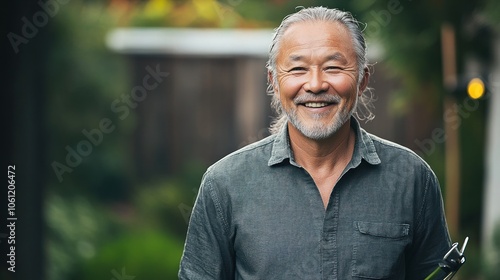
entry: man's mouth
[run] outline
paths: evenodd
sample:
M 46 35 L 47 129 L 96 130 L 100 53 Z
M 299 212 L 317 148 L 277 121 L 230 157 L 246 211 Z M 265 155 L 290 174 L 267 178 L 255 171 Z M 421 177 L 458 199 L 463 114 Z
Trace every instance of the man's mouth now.
M 304 94 L 294 99 L 294 103 L 298 106 L 303 106 L 306 108 L 316 111 L 323 108 L 328 108 L 331 106 L 339 105 L 341 101 L 341 99 L 338 95 L 311 96 L 307 94 Z
M 321 102 L 307 102 L 303 104 L 305 107 L 312 108 L 320 108 L 325 107 L 332 104 L 333 103 Z

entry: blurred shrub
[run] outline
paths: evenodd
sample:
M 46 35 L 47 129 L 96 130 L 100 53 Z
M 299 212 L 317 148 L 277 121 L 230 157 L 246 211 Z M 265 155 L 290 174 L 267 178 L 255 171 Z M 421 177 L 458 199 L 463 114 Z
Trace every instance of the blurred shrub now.
M 143 279 L 175 279 L 182 250 L 189 217 L 205 166 L 193 162 L 181 170 L 184 170 L 175 177 L 159 179 L 153 182 L 141 185 L 136 189 L 131 202 L 109 203 L 104 204 L 97 200 L 92 201 L 81 196 L 73 195 L 61 195 L 50 192 L 46 199 L 47 240 L 46 245 L 48 252 L 48 279 L 55 280 L 112 279 L 123 273 Z
M 48 91 L 47 102 L 47 147 L 49 175 L 48 194 L 45 200 L 45 215 L 47 230 L 46 239 L 47 261 L 47 280 L 74 279 L 78 268 L 85 261 L 93 257 L 99 249 L 110 237 L 123 230 L 106 209 L 98 202 L 123 201 L 129 196 L 133 173 L 129 171 L 131 167 L 131 155 L 127 151 L 130 145 L 130 137 L 134 123 L 133 116 L 121 121 L 110 109 L 111 102 L 130 91 L 128 83 L 126 61 L 120 55 L 111 53 L 105 46 L 105 34 L 116 25 L 117 18 L 107 10 L 106 3 L 75 0 L 60 9 L 50 22 L 51 42 L 48 59 L 47 80 Z M 102 133 L 102 138 L 93 145 L 90 153 L 82 156 L 77 164 L 68 164 L 68 149 L 77 150 L 80 142 L 90 140 L 82 131 L 98 131 L 100 122 L 105 118 L 109 119 L 115 128 L 111 133 Z M 58 174 L 53 166 L 54 161 L 70 169 Z M 94 136 L 94 142 L 100 137 Z
M 190 214 L 197 194 L 203 172 L 207 167 L 196 162 L 191 162 L 181 169 L 183 170 L 174 177 L 160 179 L 146 184 L 141 185 L 134 197 L 134 204 L 137 208 L 138 214 L 141 218 L 142 223 L 148 225 L 158 227 L 172 234 L 182 240 L 184 239 Z
M 52 38 L 49 52 L 47 75 L 48 79 L 47 114 L 47 147 L 50 188 L 65 193 L 81 193 L 91 197 L 107 201 L 124 199 L 129 195 L 130 181 L 132 175 L 131 153 L 127 152 L 130 146 L 134 124 L 134 113 L 122 121 L 111 109 L 111 104 L 123 95 L 130 93 L 127 64 L 124 57 L 109 50 L 105 44 L 105 34 L 115 26 L 117 19 L 107 9 L 104 3 L 93 3 L 76 0 L 65 6 L 52 18 L 51 34 Z M 80 143 L 93 143 L 89 154 L 79 154 L 80 160 L 70 155 L 72 163 L 68 163 L 69 150 L 77 151 Z M 110 133 L 101 132 L 101 137 L 96 134 L 100 127 L 100 122 L 107 118 L 114 129 Z M 55 161 L 69 169 L 54 168 Z M 84 134 L 83 130 L 93 134 L 93 140 Z
M 239 28 L 244 28 L 261 27 L 265 25 L 264 21 L 253 20 L 253 17 L 243 17 L 240 15 L 241 9 L 239 9 L 244 0 L 238 0 L 221 1 L 211 0 L 189 0 L 185 1 L 165 0 L 149 0 L 140 3 L 130 10 L 127 18 L 131 18 L 129 24 L 133 26 L 148 27 L 168 26 L 175 27 L 186 27 Z M 260 8 L 259 14 L 263 12 Z
M 100 249 L 95 257 L 86 263 L 82 272 L 83 277 L 78 279 L 86 280 L 105 279 L 132 279 L 136 277 L 139 279 L 176 279 L 179 263 L 183 248 L 182 243 L 163 232 L 152 230 L 140 230 L 128 233 L 108 243 Z
M 113 222 L 103 209 L 86 199 L 80 196 L 63 196 L 52 193 L 48 193 L 45 204 L 46 235 L 47 233 L 46 244 L 48 258 L 47 267 L 47 279 L 52 280 L 64 280 L 71 279 L 76 269 L 82 262 L 95 256 L 96 250 L 120 229 L 119 225 Z
M 79 280 L 108 279 L 109 277 L 129 279 L 136 277 L 142 279 L 176 279 L 180 259 L 182 254 L 184 239 L 190 212 L 197 193 L 199 183 L 204 166 L 196 164 L 191 164 L 183 169 L 184 171 L 174 177 L 159 179 L 153 182 L 142 185 L 138 188 L 130 205 L 132 214 L 128 219 L 124 220 L 124 228 L 117 238 L 108 240 L 103 246 L 99 248 L 95 257 L 90 259 L 80 268 L 79 277 L 73 278 Z

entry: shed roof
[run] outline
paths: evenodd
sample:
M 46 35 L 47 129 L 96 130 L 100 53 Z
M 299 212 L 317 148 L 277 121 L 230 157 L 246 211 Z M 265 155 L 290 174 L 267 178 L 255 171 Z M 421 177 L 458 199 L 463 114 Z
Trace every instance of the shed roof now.
M 190 28 L 119 28 L 109 32 L 106 38 L 106 43 L 109 48 L 117 52 L 127 54 L 166 54 L 200 56 L 244 56 L 267 57 L 273 33 L 273 29 L 212 29 Z M 375 57 L 380 57 L 380 47 L 376 44 L 372 44 L 368 49 L 368 56 L 371 61 Z

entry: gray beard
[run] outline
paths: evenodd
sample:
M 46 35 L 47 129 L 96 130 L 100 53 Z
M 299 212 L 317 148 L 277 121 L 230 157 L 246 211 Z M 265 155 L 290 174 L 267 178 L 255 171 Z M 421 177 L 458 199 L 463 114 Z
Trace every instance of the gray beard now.
M 295 108 L 288 111 L 281 108 L 286 115 L 289 122 L 298 130 L 305 136 L 311 139 L 316 140 L 322 140 L 327 138 L 335 134 L 350 118 L 357 107 L 358 97 L 356 97 L 356 102 L 353 107 L 351 111 L 347 111 L 343 110 L 336 113 L 334 117 L 333 123 L 327 126 L 319 123 L 307 126 L 299 119 Z M 319 119 L 323 116 L 321 114 L 316 114 L 315 118 Z

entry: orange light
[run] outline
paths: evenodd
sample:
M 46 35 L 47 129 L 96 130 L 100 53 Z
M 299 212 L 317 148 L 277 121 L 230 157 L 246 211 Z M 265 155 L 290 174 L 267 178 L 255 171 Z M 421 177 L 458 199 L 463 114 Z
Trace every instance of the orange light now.
M 482 97 L 483 96 L 485 92 L 485 88 L 484 84 L 482 80 L 478 78 L 474 78 L 470 80 L 467 87 L 467 92 L 470 98 L 474 99 L 478 99 Z

